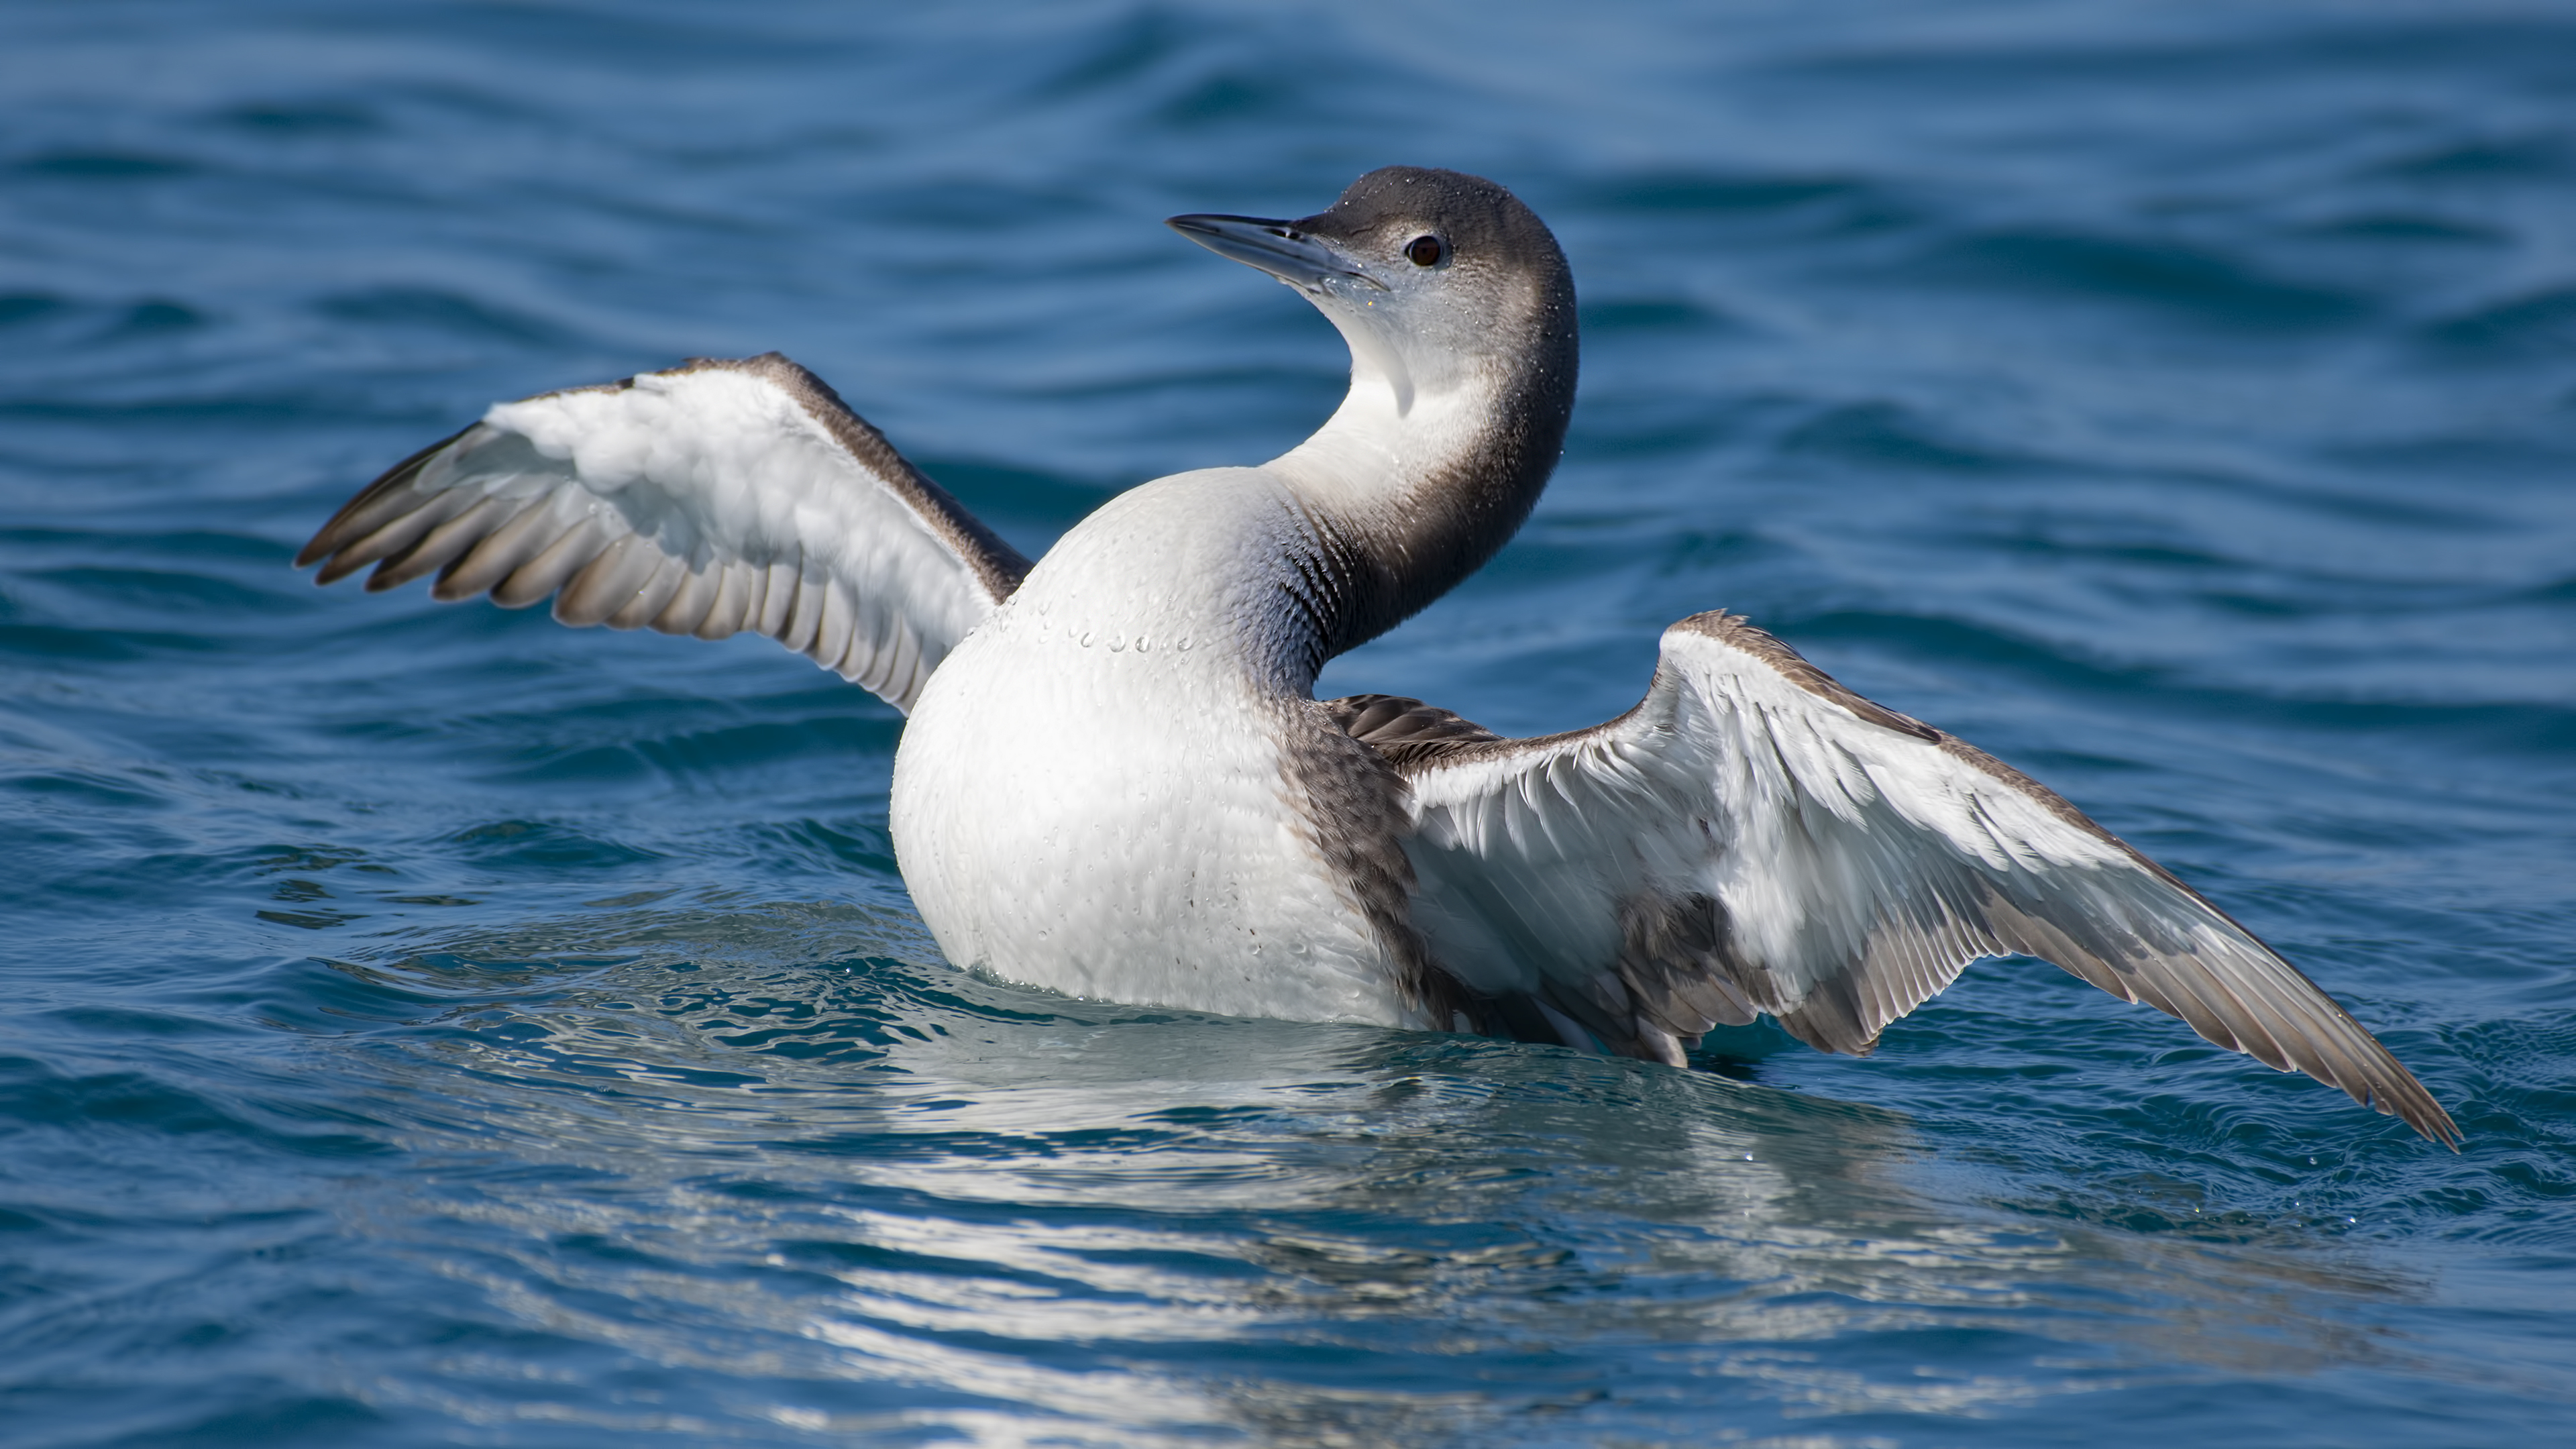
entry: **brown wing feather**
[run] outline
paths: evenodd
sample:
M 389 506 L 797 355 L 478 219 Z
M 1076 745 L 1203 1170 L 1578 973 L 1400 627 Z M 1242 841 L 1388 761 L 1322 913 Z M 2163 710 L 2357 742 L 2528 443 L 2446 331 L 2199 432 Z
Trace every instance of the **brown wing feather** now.
M 1499 952 L 1509 960 L 1443 962 L 1463 980 L 1511 981 L 1548 1020 L 1514 1035 L 1590 1036 L 1613 1052 L 1671 1062 L 1697 1033 L 1765 1011 L 1819 1049 L 1865 1054 L 1885 1027 L 1945 987 L 1974 959 L 2020 953 L 2044 959 L 2113 994 L 2177 1016 L 2211 1042 L 2317 1078 L 2451 1146 L 2459 1130 L 2429 1091 L 2323 990 L 2200 895 L 2039 783 L 1955 738 L 1865 699 L 1743 619 L 1718 612 L 1676 623 L 1647 699 L 1623 717 L 1592 729 L 1531 740 L 1507 740 L 1414 699 L 1361 695 L 1329 704 L 1345 728 L 1393 762 L 1423 801 L 1411 852 L 1433 909 L 1433 950 Z M 1769 911 L 1767 935 L 1731 918 L 1716 892 L 1748 870 L 1770 883 L 1745 908 Z M 1743 854 L 1746 811 L 1775 825 L 1782 861 Z M 1571 900 L 1604 918 L 1568 928 L 1541 915 Z M 1785 921 L 1795 948 L 1786 961 L 1763 960 L 1753 941 L 1776 940 Z M 2003 853 L 1968 848 L 1942 831 L 1992 832 Z M 1436 929 L 1440 911 L 1472 918 L 1476 928 Z M 1969 809 L 1968 822 L 1934 826 L 1943 809 Z M 1924 789 L 1900 811 L 1886 791 Z M 1724 647 L 1714 655 L 1677 642 L 1695 637 Z M 1495 1021 L 1534 1020 L 1497 1007 Z

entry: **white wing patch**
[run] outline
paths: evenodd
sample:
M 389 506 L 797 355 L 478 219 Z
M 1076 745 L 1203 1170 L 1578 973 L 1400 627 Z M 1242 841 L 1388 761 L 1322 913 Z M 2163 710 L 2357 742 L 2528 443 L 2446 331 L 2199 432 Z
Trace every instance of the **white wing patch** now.
M 1767 1013 L 1825 1050 L 1867 1052 L 1885 1026 L 1949 984 L 1974 959 L 2007 954 L 2038 955 L 2115 994 L 2181 1016 L 2210 1041 L 2321 1079 L 2447 1143 L 2457 1129 L 2417 1081 L 2320 989 L 2221 912 L 2042 786 L 1956 740 L 1850 693 L 1772 637 L 1731 616 L 1709 613 L 1668 629 L 1654 683 L 1635 711 L 1597 729 L 1538 740 L 1465 742 L 1399 766 L 1412 788 L 1415 924 L 1441 965 L 1499 1008 L 1524 997 L 1567 1042 L 1680 1063 L 1683 1046 L 1710 1027 Z
M 1029 565 L 908 463 L 809 372 L 774 354 L 740 361 L 703 361 L 614 384 L 495 404 L 478 424 L 397 466 L 346 506 L 303 550 L 298 565 L 321 561 L 324 584 L 374 563 L 369 589 L 389 588 L 435 572 L 434 596 L 452 601 L 487 592 L 508 608 L 554 596 L 558 620 L 719 638 L 745 630 L 761 631 L 906 709 L 939 661 L 1012 590 Z

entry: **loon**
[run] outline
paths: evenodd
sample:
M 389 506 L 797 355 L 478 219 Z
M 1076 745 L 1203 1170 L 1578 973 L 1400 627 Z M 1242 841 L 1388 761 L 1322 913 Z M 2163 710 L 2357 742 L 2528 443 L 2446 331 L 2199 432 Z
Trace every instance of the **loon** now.
M 917 469 L 817 377 L 780 355 L 713 360 L 494 405 L 474 424 L 402 461 L 338 511 L 297 557 L 326 585 L 371 564 L 370 591 L 434 575 L 433 597 L 524 607 L 551 597 L 558 621 L 716 638 L 757 630 L 873 692 L 909 715 L 893 769 L 889 825 L 907 888 L 944 953 L 960 967 L 1076 996 L 1217 1013 L 1486 1034 L 1682 1066 L 1704 1032 L 1769 1016 L 1815 1048 L 1857 1054 L 1979 958 L 2026 954 L 2181 1019 L 2214 1044 L 2311 1076 L 2455 1149 L 2460 1133 L 2434 1097 L 2328 994 L 2201 895 L 2031 778 L 1947 733 L 1863 698 L 1742 617 L 1709 611 L 1671 625 L 1642 703 L 1602 726 L 1539 738 L 1505 738 L 1422 701 L 1378 694 L 1317 701 L 1312 687 L 1327 660 L 1397 626 L 1487 562 L 1523 524 L 1559 458 L 1575 395 L 1578 348 L 1573 278 L 1551 231 L 1503 186 L 1452 171 L 1390 166 L 1359 178 L 1327 210 L 1297 221 L 1185 214 L 1167 225 L 1296 289 L 1339 329 L 1352 355 L 1348 396 L 1314 435 L 1270 463 L 1169 475 L 1114 497 L 1031 563 Z

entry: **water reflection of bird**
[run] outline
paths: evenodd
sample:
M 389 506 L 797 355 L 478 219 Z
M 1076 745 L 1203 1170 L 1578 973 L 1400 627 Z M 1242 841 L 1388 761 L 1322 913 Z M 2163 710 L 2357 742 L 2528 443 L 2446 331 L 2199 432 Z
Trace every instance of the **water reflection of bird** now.
M 1237 1014 L 1465 1030 L 1679 1063 L 1700 1033 L 1767 1013 L 1816 1047 L 1858 1053 L 1977 958 L 2023 952 L 2183 1019 L 2213 1042 L 2316 1077 L 2444 1142 L 2458 1133 L 2426 1089 L 2321 990 L 2195 892 L 2033 780 L 1949 735 L 1861 698 L 1740 617 L 1706 612 L 1669 627 L 1644 701 L 1601 727 L 1511 740 L 1409 698 L 1312 699 L 1325 661 L 1391 628 L 1479 568 L 1522 524 L 1557 461 L 1576 390 L 1577 336 L 1571 273 L 1546 226 L 1500 186 L 1451 172 L 1390 167 L 1359 179 L 1329 210 L 1296 222 L 1192 214 L 1171 226 L 1298 289 L 1341 329 L 1353 356 L 1348 397 L 1312 438 L 1268 464 L 1162 477 L 1111 500 L 1032 565 L 907 462 L 818 379 L 780 356 L 714 361 L 493 406 L 478 423 L 403 462 L 345 506 L 301 553 L 327 583 L 372 563 L 371 590 L 436 573 L 434 596 L 525 606 L 552 596 L 558 620 L 715 637 L 759 630 L 910 713 L 895 767 L 890 822 L 907 885 L 942 947 L 958 963 L 1073 994 Z

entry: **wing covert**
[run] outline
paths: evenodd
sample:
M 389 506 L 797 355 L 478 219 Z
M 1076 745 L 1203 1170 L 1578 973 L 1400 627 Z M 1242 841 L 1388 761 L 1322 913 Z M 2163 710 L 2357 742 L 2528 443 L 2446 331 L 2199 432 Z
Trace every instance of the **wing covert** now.
M 560 622 L 721 638 L 747 629 L 765 634 L 907 710 L 936 664 L 1020 582 L 1030 564 L 910 464 L 815 375 L 776 353 L 740 360 L 699 359 L 667 371 L 494 405 L 478 423 L 406 459 L 354 498 L 302 549 L 296 566 L 323 565 L 316 581 L 328 584 L 372 563 L 369 590 L 388 589 L 434 573 L 433 597 L 452 601 L 487 592 L 504 607 L 526 607 L 552 595 Z
M 1534 740 L 1460 741 L 1396 765 L 1411 785 L 1415 833 L 1406 846 L 1418 877 L 1413 920 L 1441 964 L 1487 999 L 1531 1001 L 1567 1042 L 1680 1063 L 1683 1046 L 1712 1026 L 1768 1013 L 1813 1046 L 1856 1054 L 1980 957 L 2022 953 L 2048 960 L 2107 991 L 2180 1017 L 2211 1042 L 2320 1079 L 2448 1144 L 2458 1132 L 2432 1095 L 2330 997 L 2224 913 L 2043 786 L 1955 738 L 1861 698 L 1743 619 L 1719 613 L 1687 618 L 1666 631 L 1654 683 L 1636 710 L 1594 729 Z

